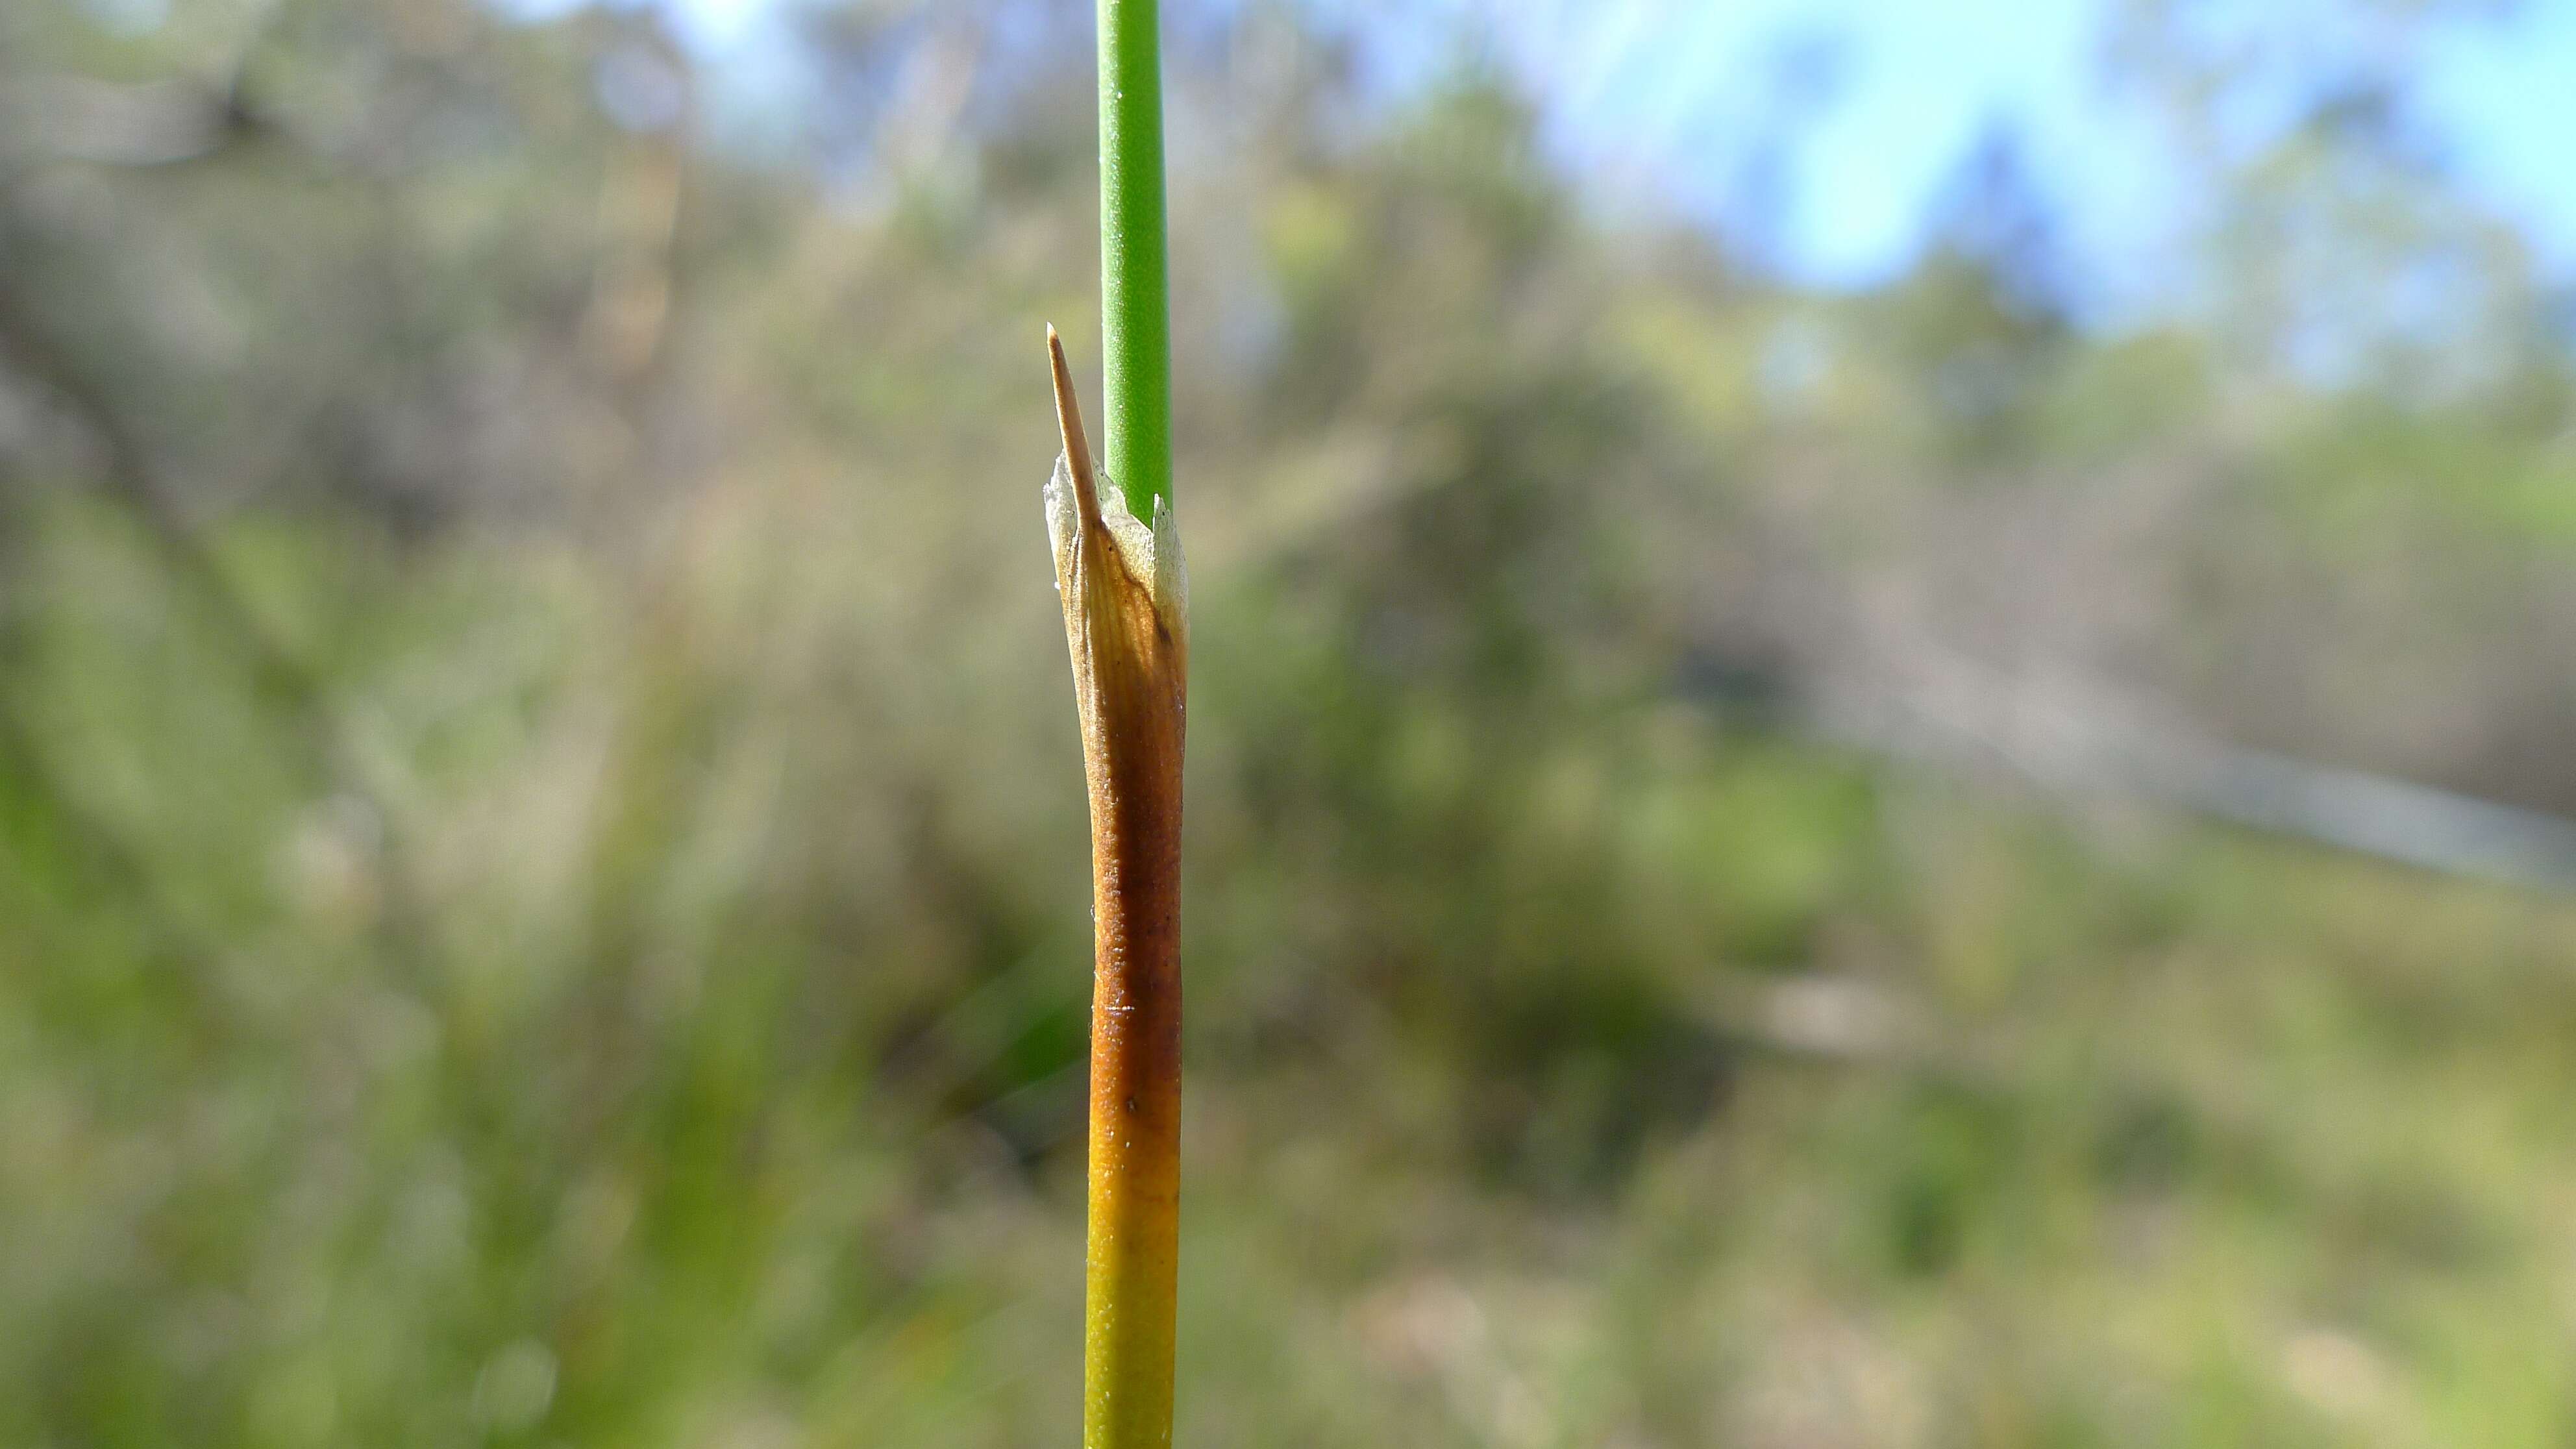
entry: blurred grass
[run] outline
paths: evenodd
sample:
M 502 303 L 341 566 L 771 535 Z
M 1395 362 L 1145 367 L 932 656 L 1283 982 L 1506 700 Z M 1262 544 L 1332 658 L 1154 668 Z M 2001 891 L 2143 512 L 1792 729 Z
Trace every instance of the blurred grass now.
M 2570 1030 L 2576 1026 L 2568 908 L 2200 830 L 2162 829 L 2116 846 L 1938 782 L 1719 727 L 1673 705 L 1600 703 L 1548 731 L 1295 652 L 1296 609 L 1220 581 L 1202 593 L 1184 1431 L 1205 1443 L 2536 1443 L 2564 1428 Z M 5 944 L 24 970 L 0 983 L 7 1437 L 29 1443 L 1050 1442 L 1071 1433 L 1079 1250 L 1080 879 L 1078 799 L 1047 788 L 1054 718 L 984 722 L 973 768 L 908 761 L 896 730 L 852 740 L 852 712 L 768 708 L 742 661 L 804 632 L 728 596 L 775 583 L 716 565 L 689 602 L 624 608 L 574 571 L 485 539 L 415 553 L 403 589 L 345 590 L 346 553 L 257 528 L 222 549 L 264 597 L 343 611 L 345 699 L 398 758 L 421 941 L 389 942 L 387 826 L 349 795 L 311 798 L 210 642 L 192 638 L 115 520 L 75 506 L 45 520 L 43 556 L 68 570 L 13 651 L 12 680 L 47 769 L 8 771 Z
M 1972 260 L 1948 255 L 1883 296 L 1827 302 L 1762 287 L 1685 243 L 1602 233 L 1538 165 L 1526 113 L 1470 82 L 1340 148 L 1321 143 L 1330 87 L 1299 69 L 1179 200 L 1180 457 L 1196 568 L 1188 928 L 1191 1016 L 1180 1442 L 1210 1445 L 2560 1445 L 2576 1425 L 2565 1339 L 2576 1299 L 2576 908 L 2199 826 L 2021 796 L 1799 738 L 1755 667 L 1711 704 L 1676 685 L 1766 567 L 1866 573 L 1939 518 L 2045 515 L 2094 481 L 2215 454 L 2233 479 L 2168 562 L 2204 587 L 2149 671 L 2220 696 L 2289 653 L 2400 713 L 2386 655 L 2456 662 L 2454 704 L 2490 675 L 2546 674 L 2496 630 L 2562 588 L 2565 541 L 2520 523 L 2564 461 L 2541 362 L 2502 391 L 2404 406 L 2249 388 L 2197 334 L 2094 341 L 2016 310 Z M 1069 1444 L 1078 1421 L 1084 818 L 1037 492 L 1051 448 L 1037 325 L 1088 317 L 1082 87 L 1034 73 L 960 150 L 865 205 L 823 206 L 794 179 L 692 157 L 668 234 L 631 219 L 669 151 L 574 107 L 593 57 L 636 42 L 616 17 L 415 37 L 409 10 L 290 6 L 262 96 L 291 136 L 166 171 L 30 164 L 5 192 L 14 327 L 52 339 L 61 377 L 11 354 L 0 666 L 0 1438 L 44 1446 Z M 89 377 L 206 551 L 193 572 L 111 484 L 118 460 L 64 376 Z M 2412 636 L 2297 628 L 2333 606 L 2412 621 Z M 2313 720 L 2286 668 L 2255 717 Z

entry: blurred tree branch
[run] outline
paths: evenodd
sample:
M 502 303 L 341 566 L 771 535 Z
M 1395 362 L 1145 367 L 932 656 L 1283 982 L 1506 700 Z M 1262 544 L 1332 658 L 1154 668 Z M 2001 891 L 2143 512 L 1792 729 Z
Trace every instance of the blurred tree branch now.
M 236 78 L 232 84 L 217 87 L 179 79 L 129 85 L 73 75 L 42 74 L 11 78 L 0 94 L 0 112 L 42 158 L 125 167 L 166 166 L 205 159 L 238 142 L 275 132 L 272 124 L 253 107 Z

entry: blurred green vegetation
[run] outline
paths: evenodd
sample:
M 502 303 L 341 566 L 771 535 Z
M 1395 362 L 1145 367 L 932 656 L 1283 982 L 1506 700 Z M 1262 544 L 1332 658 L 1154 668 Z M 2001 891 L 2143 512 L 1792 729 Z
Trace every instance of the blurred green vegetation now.
M 2097 646 L 2242 737 L 2550 805 L 2576 799 L 2557 731 L 2576 719 L 2566 358 L 2517 326 L 2444 343 L 2465 382 L 2392 361 L 2330 384 L 2275 361 L 2251 311 L 2102 339 L 2017 290 L 2008 259 L 1963 239 L 1879 294 L 1812 298 L 1738 271 L 1707 241 L 1601 224 L 1542 165 L 1527 108 L 1475 74 L 1357 130 L 1336 53 L 1258 7 L 1175 61 L 1196 155 L 1175 190 L 1181 492 L 1194 562 L 1188 1179 L 1180 1440 L 1191 1445 L 2559 1445 L 2576 1433 L 2576 907 L 1820 744 L 1798 724 L 1800 663 L 1849 641 L 1799 629 L 1850 596 L 2107 627 Z M 1095 358 L 1087 70 L 975 34 L 1083 35 L 1084 6 L 980 5 L 947 29 L 868 6 L 818 19 L 813 42 L 863 75 L 911 56 L 860 180 L 708 154 L 593 99 L 688 70 L 636 14 L 513 27 L 449 3 L 181 7 L 143 36 L 41 2 L 0 19 L 12 85 L 59 102 L 0 149 L 0 1443 L 32 1445 L 1067 1445 L 1077 1422 L 1086 859 L 1072 712 L 1036 494 L 1052 450 L 1040 324 Z M 2298 137 L 2245 181 L 2270 197 L 2314 186 Z M 2024 554 L 1940 553 L 1950 533 L 2021 538 Z M 2064 568 L 2068 593 L 1979 595 Z M 985 79 L 936 104 L 960 52 Z

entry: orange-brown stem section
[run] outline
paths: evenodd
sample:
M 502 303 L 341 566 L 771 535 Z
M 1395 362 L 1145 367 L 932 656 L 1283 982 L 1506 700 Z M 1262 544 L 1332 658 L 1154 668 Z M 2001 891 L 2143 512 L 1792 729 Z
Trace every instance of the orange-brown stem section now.
M 1153 580 L 1140 577 L 1101 516 L 1101 497 L 1060 342 L 1049 332 L 1059 417 L 1080 523 L 1070 558 L 1058 562 L 1082 728 L 1093 840 L 1095 952 L 1090 1101 L 1085 1443 L 1095 1449 L 1170 1443 L 1177 1272 L 1181 1013 L 1178 918 L 1186 652 L 1176 601 L 1155 599 Z

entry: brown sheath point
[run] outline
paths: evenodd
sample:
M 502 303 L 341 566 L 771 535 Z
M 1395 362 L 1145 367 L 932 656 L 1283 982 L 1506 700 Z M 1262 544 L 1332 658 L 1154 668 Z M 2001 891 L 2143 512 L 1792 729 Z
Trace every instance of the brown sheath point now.
M 1098 522 L 1100 515 L 1094 471 L 1075 389 L 1059 334 L 1051 323 L 1047 329 L 1055 397 L 1064 452 L 1074 484 L 1080 516 L 1086 525 Z

